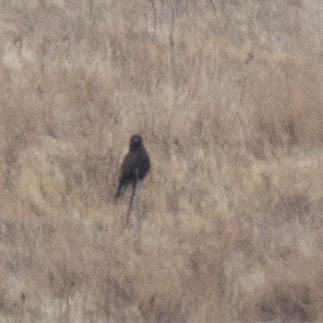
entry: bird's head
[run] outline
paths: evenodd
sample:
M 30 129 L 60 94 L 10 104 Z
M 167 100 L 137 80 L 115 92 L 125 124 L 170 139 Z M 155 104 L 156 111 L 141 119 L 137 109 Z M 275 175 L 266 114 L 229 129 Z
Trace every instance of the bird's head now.
M 129 147 L 130 151 L 134 151 L 141 147 L 143 144 L 143 140 L 141 136 L 136 134 L 131 136 L 130 141 Z

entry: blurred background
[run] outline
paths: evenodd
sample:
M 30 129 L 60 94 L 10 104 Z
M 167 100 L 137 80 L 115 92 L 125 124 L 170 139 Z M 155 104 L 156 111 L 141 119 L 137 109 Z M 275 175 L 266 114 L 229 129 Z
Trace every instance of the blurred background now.
M 321 0 L 199 0 L 36 0 L 1 0 L 0 8 L 0 322 L 195 322 L 275 320 L 304 321 L 323 320 L 323 96 L 323 5 Z M 152 168 L 142 187 L 143 220 L 141 244 L 136 246 L 133 223 L 124 229 L 129 192 L 117 205 L 113 204 L 122 158 L 127 151 L 129 138 L 134 133 L 141 134 L 152 161 Z

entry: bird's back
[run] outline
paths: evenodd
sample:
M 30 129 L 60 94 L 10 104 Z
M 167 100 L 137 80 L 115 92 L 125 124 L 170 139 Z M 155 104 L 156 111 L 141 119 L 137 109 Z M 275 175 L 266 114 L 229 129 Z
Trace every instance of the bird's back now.
M 134 151 L 129 151 L 125 157 L 121 167 L 121 175 L 119 181 L 120 183 L 127 184 L 133 182 L 137 179 L 141 180 L 145 177 L 148 172 L 150 168 L 150 159 L 144 147 L 142 147 Z
M 122 162 L 121 169 L 121 173 L 119 179 L 119 184 L 115 198 L 115 202 L 119 196 L 123 194 L 129 185 L 132 184 L 134 190 L 138 180 L 143 180 L 150 168 L 150 159 L 148 154 L 143 144 L 142 136 L 138 135 L 134 135 L 130 138 L 129 151 Z

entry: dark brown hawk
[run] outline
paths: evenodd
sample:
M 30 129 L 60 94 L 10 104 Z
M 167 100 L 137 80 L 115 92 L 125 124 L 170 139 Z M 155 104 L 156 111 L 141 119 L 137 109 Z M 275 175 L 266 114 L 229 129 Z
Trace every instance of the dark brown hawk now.
M 150 169 L 150 159 L 148 154 L 143 144 L 143 138 L 139 135 L 136 134 L 131 136 L 129 146 L 129 150 L 124 159 L 121 166 L 121 173 L 119 179 L 119 184 L 118 189 L 115 195 L 115 202 L 120 195 L 121 197 L 131 183 L 133 190 L 133 194 L 137 187 L 147 174 Z

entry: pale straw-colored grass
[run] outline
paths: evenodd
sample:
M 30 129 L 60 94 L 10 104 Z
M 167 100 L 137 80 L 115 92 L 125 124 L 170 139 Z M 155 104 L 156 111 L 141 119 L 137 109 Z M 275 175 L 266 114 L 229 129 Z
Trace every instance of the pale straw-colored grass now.
M 323 217 L 323 200 L 322 9 L 321 0 L 248 1 L 143 1 L 40 0 L 36 1 L 3 1 L 0 5 L 0 260 L 0 322 L 138 322 L 285 321 L 323 321 L 322 237 Z M 132 216 L 129 227 L 124 227 L 129 194 L 114 206 L 113 201 L 121 161 L 126 152 L 129 138 L 132 133 L 141 133 L 152 160 L 152 168 L 142 187 L 143 218 L 141 242 L 136 241 Z

